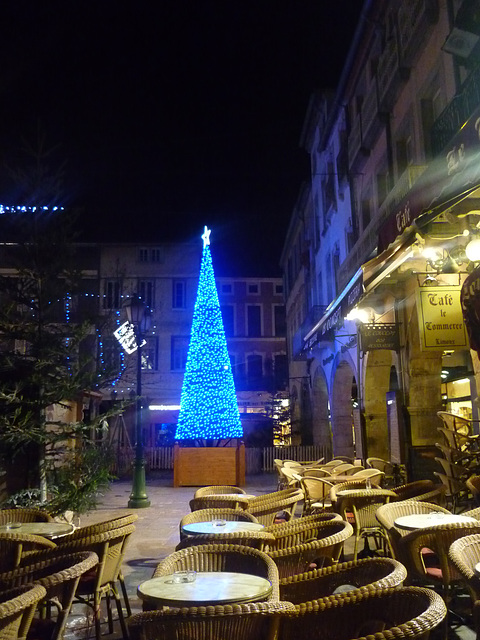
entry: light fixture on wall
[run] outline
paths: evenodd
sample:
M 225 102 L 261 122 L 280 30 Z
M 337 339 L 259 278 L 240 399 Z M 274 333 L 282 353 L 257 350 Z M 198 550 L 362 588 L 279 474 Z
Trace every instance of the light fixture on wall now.
M 480 237 L 473 237 L 471 241 L 466 245 L 465 250 L 466 257 L 472 262 L 476 262 L 480 261 Z

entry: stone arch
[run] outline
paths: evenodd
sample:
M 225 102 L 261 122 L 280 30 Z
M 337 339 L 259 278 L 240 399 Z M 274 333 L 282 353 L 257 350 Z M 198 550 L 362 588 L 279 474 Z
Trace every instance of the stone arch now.
M 326 446 L 328 450 L 331 450 L 332 444 L 331 426 L 329 416 L 329 402 L 327 382 L 322 366 L 318 366 L 314 373 L 312 380 L 313 428 L 312 426 L 313 437 L 313 444 Z
M 348 361 L 342 359 L 335 371 L 332 388 L 332 399 L 331 408 L 333 451 L 334 455 L 341 455 L 354 456 L 353 422 L 352 411 L 352 390 L 355 380 L 355 375 L 354 370 Z
M 391 389 L 392 369 L 396 372 L 394 365 L 394 352 L 385 349 L 369 351 L 366 357 L 366 362 L 363 393 L 364 397 L 364 409 L 366 430 L 367 450 L 369 456 L 389 459 L 389 439 L 387 417 L 386 393 Z

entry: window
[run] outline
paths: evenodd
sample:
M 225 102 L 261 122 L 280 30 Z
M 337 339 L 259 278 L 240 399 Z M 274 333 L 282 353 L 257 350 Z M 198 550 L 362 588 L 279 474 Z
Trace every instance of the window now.
M 366 199 L 364 200 L 363 200 L 361 205 L 362 219 L 362 228 L 363 232 L 366 229 L 370 222 L 371 218 L 371 206 L 370 199 Z
M 103 365 L 114 372 L 120 372 L 122 365 L 122 352 L 121 347 L 117 339 L 113 337 L 105 337 L 102 343 L 101 350 L 101 357 L 103 360 Z
M 120 282 L 117 280 L 109 280 L 104 283 L 104 288 L 103 309 L 120 309 Z
M 186 280 L 178 280 L 173 280 L 172 293 L 172 309 L 186 309 Z
M 277 337 L 282 337 L 286 336 L 286 319 L 285 306 L 275 305 L 274 308 L 274 335 Z
M 232 337 L 235 335 L 234 326 L 234 305 L 222 305 L 221 310 L 224 328 L 226 337 Z
M 176 371 L 184 371 L 185 369 L 187 359 L 189 342 L 189 337 L 185 336 L 171 336 L 171 370 Z
M 401 176 L 408 166 L 412 161 L 412 142 L 411 137 L 406 137 L 396 141 L 397 177 Z
M 143 345 L 142 350 L 142 370 L 147 371 L 154 371 L 158 370 L 158 337 L 154 336 L 149 336 L 151 337 L 146 338 L 146 344 Z
M 138 294 L 142 300 L 150 309 L 154 308 L 154 280 L 140 280 L 138 283 Z
M 221 285 L 221 289 L 222 293 L 227 294 L 231 294 L 232 292 L 232 287 L 231 283 L 225 283 Z
M 151 262 L 155 263 L 159 263 L 163 262 L 163 254 L 161 248 L 152 248 L 151 251 Z
M 261 328 L 261 309 L 260 305 L 247 305 L 247 329 L 249 337 L 259 337 L 262 335 Z
M 258 294 L 259 290 L 259 288 L 258 284 L 249 284 L 248 287 L 248 293 L 251 294 Z
M 261 382 L 263 371 L 263 362 L 262 355 L 255 354 L 247 356 L 247 366 L 249 383 L 256 384 L 260 384 Z
M 278 354 L 274 356 L 274 367 L 275 389 L 284 389 L 288 387 L 288 365 L 287 356 L 284 354 Z
M 283 285 L 281 284 L 276 284 L 275 287 L 275 294 L 278 295 L 282 295 L 284 290 Z
M 148 262 L 148 249 L 146 248 L 140 248 L 139 251 L 139 262 L 144 262 L 142 263 Z

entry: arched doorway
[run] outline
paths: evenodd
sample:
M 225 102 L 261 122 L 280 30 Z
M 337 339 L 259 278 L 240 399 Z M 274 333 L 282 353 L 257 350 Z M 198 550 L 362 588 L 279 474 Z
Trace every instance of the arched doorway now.
M 333 455 L 341 455 L 354 456 L 353 420 L 352 413 L 352 398 L 355 393 L 356 382 L 353 369 L 347 361 L 341 361 L 335 372 L 332 390 L 332 404 L 331 409 L 332 425 Z
M 329 401 L 327 384 L 323 369 L 319 366 L 315 371 L 312 382 L 313 425 L 312 429 L 313 439 L 313 444 L 325 446 L 329 452 L 332 448 L 332 438 L 329 411 Z

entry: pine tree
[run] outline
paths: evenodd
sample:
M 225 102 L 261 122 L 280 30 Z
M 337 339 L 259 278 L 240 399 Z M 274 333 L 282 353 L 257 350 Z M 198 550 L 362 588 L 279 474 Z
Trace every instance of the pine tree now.
M 243 435 L 232 372 L 217 293 L 209 241 L 210 231 L 206 226 L 202 237 L 204 244 L 197 295 L 194 310 L 191 335 L 181 396 L 181 405 L 176 435 L 177 440 L 195 439 L 204 440 L 239 438 Z

